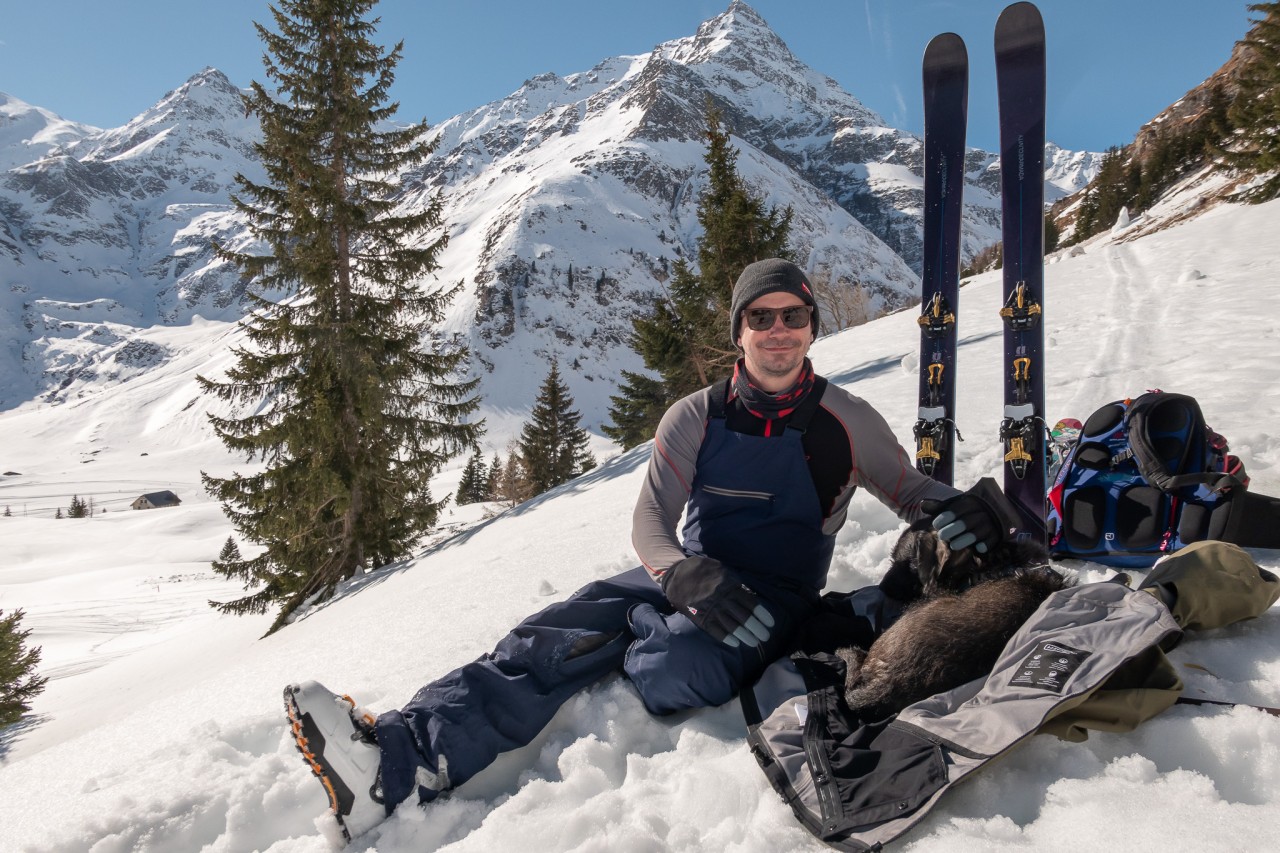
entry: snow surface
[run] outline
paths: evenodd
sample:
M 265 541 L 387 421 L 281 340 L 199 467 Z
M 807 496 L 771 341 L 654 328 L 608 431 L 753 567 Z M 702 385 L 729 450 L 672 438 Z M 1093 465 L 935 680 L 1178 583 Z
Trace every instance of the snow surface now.
M 192 326 L 155 328 L 143 338 L 165 354 L 156 368 L 60 406 L 29 406 L 0 414 L 0 472 L 2 549 L 0 609 L 24 608 L 51 682 L 28 719 L 0 734 L 0 849 L 51 851 L 323 851 L 327 845 L 314 823 L 327 801 L 286 734 L 280 689 L 289 682 L 313 677 L 377 710 L 399 705 L 426 681 L 485 652 L 519 619 L 583 585 L 634 566 L 628 518 L 651 447 L 612 456 L 591 474 L 488 521 L 477 506 L 463 508 L 409 560 L 357 578 L 339 596 L 272 637 L 259 639 L 271 618 L 222 617 L 204 603 L 238 593 L 208 570 L 231 527 L 199 487 L 199 473 L 243 468 L 211 437 L 192 375 L 225 370 L 233 326 L 199 319 Z M 408 807 L 351 846 L 353 850 L 734 851 L 822 850 L 770 788 L 746 748 L 739 704 L 659 719 L 648 716 L 628 682 L 615 677 L 573 698 L 536 741 L 429 808 Z M 1220 206 L 1191 222 L 1127 243 L 1105 235 L 1047 266 L 1048 412 L 1083 418 L 1104 402 L 1155 387 L 1192 394 L 1246 463 L 1257 491 L 1280 495 L 1280 395 L 1276 395 L 1280 262 L 1273 243 L 1280 202 L 1257 207 Z M 1280 719 L 1249 708 L 1207 709 L 1178 706 L 1130 734 L 1094 734 L 1082 745 L 1040 736 L 952 792 L 895 848 L 907 851 L 1029 850 L 1272 850 L 1280 827 Z M 904 312 L 817 342 L 812 353 L 820 372 L 878 406 L 906 444 L 914 418 L 916 326 L 913 312 Z M 992 273 L 962 289 L 958 485 L 998 471 L 999 280 Z M 1171 655 L 1192 696 L 1280 706 L 1280 607 L 1255 621 L 1189 636 Z M 874 500 L 859 494 L 838 540 L 829 587 L 849 590 L 878 580 L 901 524 Z M 184 499 L 177 509 L 127 510 L 133 496 L 167 487 Z M 95 500 L 94 518 L 53 520 L 74 494 Z M 1098 565 L 1072 561 L 1061 564 L 1089 582 L 1112 574 Z M 1261 565 L 1280 572 L 1280 551 L 1255 551 Z M 458 468 L 441 474 L 436 493 L 451 491 Z

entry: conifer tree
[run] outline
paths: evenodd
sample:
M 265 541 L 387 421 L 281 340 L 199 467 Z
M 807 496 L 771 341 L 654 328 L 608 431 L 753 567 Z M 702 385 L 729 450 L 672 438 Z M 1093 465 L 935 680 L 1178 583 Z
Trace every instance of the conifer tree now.
M 497 496 L 499 484 L 499 480 L 502 474 L 502 464 L 499 456 L 496 451 L 488 467 L 485 496 L 484 500 L 491 501 L 497 500 Z
M 478 447 L 464 467 L 455 496 L 455 501 L 457 505 L 461 506 L 488 500 L 488 487 L 489 475 Z
M 1220 155 L 1222 144 L 1233 134 L 1233 125 L 1230 112 L 1233 101 L 1220 82 L 1210 88 L 1200 124 L 1201 132 L 1197 143 L 1202 149 L 1204 159 Z
M 524 425 L 518 445 L 526 482 L 531 496 L 539 494 L 564 483 L 595 467 L 596 461 L 588 449 L 589 439 L 587 432 L 580 426 L 581 414 L 573 408 L 573 400 L 559 373 L 557 361 L 553 361 L 531 412 L 531 420 Z
M 64 518 L 63 512 L 61 507 L 57 507 L 55 515 L 55 519 L 60 519 Z
M 470 498 L 470 492 L 474 485 L 474 456 L 471 456 L 465 464 L 461 473 L 458 485 L 454 493 L 454 500 L 456 505 L 461 506 L 473 502 Z
M 1235 165 L 1255 174 L 1270 175 L 1246 194 L 1248 200 L 1258 202 L 1280 197 L 1280 0 L 1250 4 L 1247 9 L 1263 16 L 1254 21 L 1243 42 L 1250 50 L 1240 72 L 1239 91 L 1228 112 L 1231 123 L 1237 128 L 1243 143 L 1229 158 Z
M 30 633 L 30 629 L 23 630 L 20 626 L 24 612 L 20 609 L 12 612 L 7 616 L 0 609 L 0 728 L 16 723 L 30 708 L 29 702 L 44 689 L 48 678 L 36 675 L 36 668 L 41 658 L 41 647 L 27 648 L 25 642 Z
M 657 425 L 666 409 L 670 405 L 665 384 L 660 380 L 644 374 L 623 370 L 621 374 L 620 394 L 610 396 L 611 403 L 610 414 L 614 425 L 602 425 L 602 431 L 625 449 L 634 447 L 652 438 Z M 633 346 L 637 345 L 634 337 Z M 660 306 L 656 310 L 662 310 Z
M 243 561 L 238 545 L 233 536 L 229 535 L 226 540 L 217 558 L 212 564 L 214 571 L 225 576 L 230 576 Z
M 708 100 L 705 161 L 708 166 L 707 185 L 699 199 L 698 220 L 704 231 L 698 242 L 696 271 L 682 259 L 676 262 L 667 292 L 649 315 L 634 319 L 632 344 L 654 376 L 625 371 L 618 395 L 611 396 L 610 415 L 614 423 L 602 429 L 626 449 L 651 438 L 663 413 L 673 402 L 729 373 L 738 354 L 730 339 L 730 306 L 733 286 L 742 269 L 752 262 L 772 257 L 789 258 L 788 242 L 792 211 L 771 208 L 747 186 L 736 169 L 737 154 L 727 130 L 722 126 L 722 112 Z
M 86 518 L 89 514 L 88 503 L 74 494 L 66 513 L 66 518 Z
M 1097 174 L 1091 182 L 1080 204 L 1075 226 L 1074 239 L 1077 242 L 1111 227 L 1115 222 L 1127 199 L 1126 187 L 1128 178 L 1122 149 L 1113 145 L 1104 154 Z
M 213 606 L 226 613 L 261 613 L 278 604 L 274 632 L 302 602 L 327 599 L 341 580 L 403 556 L 435 524 L 444 502 L 432 499 L 427 481 L 448 459 L 474 445 L 481 425 L 462 422 L 476 407 L 475 382 L 459 379 L 466 351 L 432 343 L 431 333 L 456 289 L 438 289 L 427 281 L 445 244 L 438 195 L 411 212 L 397 208 L 400 193 L 392 177 L 428 159 L 438 141 L 427 138 L 425 125 L 391 128 L 397 105 L 386 100 L 403 44 L 385 52 L 372 41 L 377 20 L 368 18 L 375 0 L 281 0 L 271 8 L 276 31 L 254 24 L 266 47 L 263 60 L 270 87 L 254 81 L 244 99 L 246 110 L 261 121 L 262 139 L 256 146 L 267 183 L 237 177 L 236 208 L 245 215 L 264 253 L 214 247 L 249 280 L 252 311 L 242 322 L 249 344 L 236 349 L 237 362 L 222 381 L 199 378 L 204 390 L 233 405 L 238 412 L 209 419 L 225 446 L 261 463 L 261 471 L 222 477 L 204 474 L 205 487 L 222 505 L 243 539 L 264 546 L 257 557 L 228 564 L 226 575 L 244 582 L 247 596 Z
M 12 515 L 10 506 L 6 505 L 3 515 L 5 517 L 11 517 Z

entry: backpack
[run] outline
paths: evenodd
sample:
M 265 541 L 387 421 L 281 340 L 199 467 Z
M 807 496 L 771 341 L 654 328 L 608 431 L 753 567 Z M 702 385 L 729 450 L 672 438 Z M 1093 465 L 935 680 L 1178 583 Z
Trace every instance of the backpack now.
M 1220 540 L 1273 548 L 1280 535 L 1268 528 L 1280 524 L 1280 502 L 1265 496 L 1245 495 L 1249 480 L 1239 459 L 1230 453 L 1226 439 L 1207 426 L 1197 401 L 1188 395 L 1151 391 L 1138 397 L 1112 402 L 1093 412 L 1066 453 L 1048 494 L 1046 510 L 1051 554 L 1056 557 L 1075 557 L 1118 567 L 1148 568 L 1160 557 L 1195 541 Z

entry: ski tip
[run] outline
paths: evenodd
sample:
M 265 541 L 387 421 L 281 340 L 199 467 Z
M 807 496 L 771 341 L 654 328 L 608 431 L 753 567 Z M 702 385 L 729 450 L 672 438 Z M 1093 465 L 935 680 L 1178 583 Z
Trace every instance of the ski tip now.
M 925 67 L 967 66 L 968 59 L 966 46 L 961 36 L 953 32 L 946 32 L 935 36 L 931 39 L 926 47 L 924 57 L 924 63 Z
M 1042 15 L 1034 3 L 1024 0 L 1007 6 L 1001 13 L 997 21 L 995 32 L 997 43 L 1017 44 L 1026 41 L 1044 41 L 1044 27 Z

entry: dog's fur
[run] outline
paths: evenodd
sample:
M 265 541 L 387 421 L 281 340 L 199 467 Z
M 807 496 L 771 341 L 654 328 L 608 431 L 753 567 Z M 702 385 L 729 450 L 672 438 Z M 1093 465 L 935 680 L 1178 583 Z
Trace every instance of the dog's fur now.
M 863 719 L 881 719 L 933 694 L 957 687 L 989 672 L 1008 640 L 1050 594 L 1069 585 L 1063 576 L 1049 568 L 1045 551 L 1035 545 L 1012 543 L 997 547 L 991 554 L 981 555 L 967 549 L 951 553 L 927 520 L 911 526 L 896 543 L 886 580 L 899 590 L 907 589 L 921 596 L 865 651 L 855 646 L 836 650 L 847 666 L 846 702 Z

